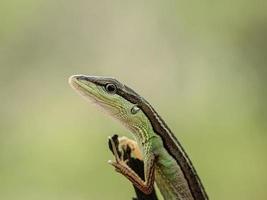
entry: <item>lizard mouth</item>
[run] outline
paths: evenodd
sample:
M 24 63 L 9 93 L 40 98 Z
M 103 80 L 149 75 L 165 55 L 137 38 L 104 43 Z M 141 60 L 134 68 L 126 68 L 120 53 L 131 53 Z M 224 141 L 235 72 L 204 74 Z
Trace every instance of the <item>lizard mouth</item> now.
M 95 93 L 96 87 L 94 84 L 88 81 L 85 82 L 83 79 L 80 79 L 84 76 L 82 75 L 74 75 L 70 77 L 68 81 L 71 87 L 79 94 L 86 99 L 88 99 L 92 102 L 95 103 L 97 102 L 97 98 Z

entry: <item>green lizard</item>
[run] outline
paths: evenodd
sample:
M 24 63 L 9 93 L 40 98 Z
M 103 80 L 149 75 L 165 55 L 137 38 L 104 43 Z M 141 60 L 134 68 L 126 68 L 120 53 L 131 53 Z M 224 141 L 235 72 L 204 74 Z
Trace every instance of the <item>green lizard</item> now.
M 165 200 L 208 200 L 208 197 L 196 172 L 190 160 L 179 142 L 166 124 L 148 102 L 129 87 L 112 78 L 80 75 L 74 75 L 69 78 L 69 82 L 73 89 L 86 98 L 90 100 L 103 109 L 111 116 L 119 121 L 133 133 L 143 157 L 145 178 L 141 179 L 118 155 L 114 144 L 113 147 L 115 157 L 115 161 L 108 162 L 115 167 L 116 171 L 122 174 L 127 178 L 138 188 L 143 192 L 147 194 L 151 193 L 155 181 Z

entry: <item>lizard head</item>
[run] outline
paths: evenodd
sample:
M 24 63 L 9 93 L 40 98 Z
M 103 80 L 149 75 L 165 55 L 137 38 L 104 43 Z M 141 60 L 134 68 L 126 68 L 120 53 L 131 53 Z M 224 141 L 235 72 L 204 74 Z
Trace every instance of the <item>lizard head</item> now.
M 134 132 L 136 132 L 136 129 L 141 127 L 148 123 L 146 118 L 142 110 L 140 109 L 139 104 L 141 105 L 142 98 L 130 88 L 113 78 L 108 77 L 92 76 L 78 75 L 74 75 L 69 78 L 69 82 L 73 89 L 83 96 L 85 99 L 89 100 L 99 106 L 111 116 L 121 122 Z

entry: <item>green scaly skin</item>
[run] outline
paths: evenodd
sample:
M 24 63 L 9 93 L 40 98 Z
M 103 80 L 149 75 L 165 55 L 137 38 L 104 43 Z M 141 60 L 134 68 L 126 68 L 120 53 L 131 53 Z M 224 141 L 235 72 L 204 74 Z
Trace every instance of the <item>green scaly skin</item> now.
M 206 193 L 190 161 L 177 139 L 170 133 L 168 128 L 163 121 L 146 101 L 131 89 L 112 78 L 90 76 L 78 75 L 70 76 L 69 82 L 73 89 L 87 99 L 90 100 L 124 125 L 128 129 L 132 132 L 143 155 L 144 164 L 145 180 L 143 180 L 128 167 L 118 157 L 115 162 L 110 161 L 117 171 L 121 173 L 140 189 L 145 193 L 150 193 L 155 180 L 160 191 L 165 200 L 208 200 Z M 162 136 L 161 130 L 166 133 Z

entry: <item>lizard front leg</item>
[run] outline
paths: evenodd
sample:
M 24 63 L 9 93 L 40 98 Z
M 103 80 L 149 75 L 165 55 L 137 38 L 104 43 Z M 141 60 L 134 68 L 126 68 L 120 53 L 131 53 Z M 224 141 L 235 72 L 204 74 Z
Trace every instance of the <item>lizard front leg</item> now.
M 122 156 L 120 156 L 115 144 L 113 140 L 110 140 L 111 142 L 112 151 L 114 152 L 115 160 L 116 161 L 109 161 L 110 164 L 114 166 L 116 171 L 122 174 L 129 180 L 139 189 L 144 193 L 146 194 L 150 194 L 152 192 L 154 183 L 155 160 L 155 155 L 150 153 L 145 154 L 144 157 L 144 173 L 145 175 L 144 180 L 137 174 L 127 165 L 127 161 L 123 160 Z
M 111 141 L 112 139 L 114 143 L 118 152 L 118 155 L 124 160 L 125 160 L 126 164 L 133 170 L 144 180 L 144 163 L 142 159 L 142 155 L 141 151 L 138 146 L 136 141 L 128 138 L 124 136 L 120 137 L 118 135 L 114 135 L 111 137 L 109 137 L 108 145 L 110 149 L 114 156 L 114 153 L 112 147 Z M 136 198 L 131 199 L 134 200 L 158 200 L 155 190 L 152 191 L 151 194 L 146 194 L 144 193 L 136 187 L 134 186 L 135 191 L 136 195 Z

